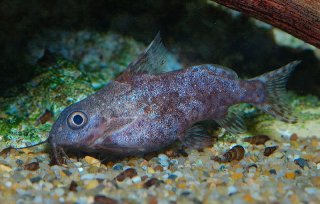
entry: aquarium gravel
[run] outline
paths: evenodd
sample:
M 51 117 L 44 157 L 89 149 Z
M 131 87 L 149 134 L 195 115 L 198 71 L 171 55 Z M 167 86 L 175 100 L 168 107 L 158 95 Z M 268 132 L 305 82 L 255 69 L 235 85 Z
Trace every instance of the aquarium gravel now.
M 250 135 L 241 136 L 234 142 L 217 141 L 212 147 L 201 150 L 184 149 L 178 144 L 159 153 L 138 157 L 125 158 L 115 161 L 99 160 L 90 156 L 86 156 L 77 160 L 77 158 L 70 158 L 63 166 L 50 165 L 50 155 L 42 147 L 17 150 L 12 149 L 2 152 L 0 158 L 0 195 L 1 203 L 138 203 L 229 203 L 320 203 L 320 181 L 320 137 L 300 138 L 298 134 L 293 134 L 283 141 L 268 140 L 263 144 L 257 145 L 242 141 Z M 240 161 L 234 160 L 224 163 L 217 162 L 213 158 L 217 156 L 221 156 L 236 145 L 241 145 L 245 150 L 245 155 Z M 265 148 L 276 146 L 278 147 L 266 157 L 264 153 Z

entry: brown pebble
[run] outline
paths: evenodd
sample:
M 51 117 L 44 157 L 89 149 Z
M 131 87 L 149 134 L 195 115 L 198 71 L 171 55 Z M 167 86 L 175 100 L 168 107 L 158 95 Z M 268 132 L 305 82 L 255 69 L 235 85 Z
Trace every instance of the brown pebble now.
M 294 133 L 290 136 L 290 140 L 293 141 L 297 141 L 298 139 L 298 135 L 295 133 Z
M 141 177 L 141 180 L 144 181 L 149 178 L 147 177 L 149 176 L 145 175 Z
M 265 156 L 269 156 L 279 147 L 277 146 L 269 146 L 271 147 L 266 147 L 263 154 Z
M 9 147 L 4 149 L 0 152 L 0 156 L 6 157 L 9 153 L 10 155 L 10 151 L 14 148 Z
M 132 168 L 129 168 L 125 170 L 118 175 L 116 176 L 116 180 L 121 182 L 127 178 L 130 177 L 128 178 L 132 178 L 137 175 L 137 171 L 136 170 Z
M 78 185 L 75 181 L 72 180 L 72 181 L 69 187 L 69 191 L 77 192 L 77 189 L 76 189 Z
M 270 140 L 270 137 L 266 135 L 255 135 L 255 136 L 244 138 L 243 141 L 246 142 L 251 143 L 249 144 L 260 145 L 265 144 L 266 141 Z
M 152 178 L 150 179 L 144 183 L 143 187 L 145 188 L 149 188 L 154 185 L 158 185 L 159 184 L 159 180 L 156 178 Z
M 51 113 L 52 112 L 46 109 L 44 113 L 37 119 L 36 124 L 37 125 L 46 123 L 46 122 L 51 120 L 53 116 L 53 114 Z
M 178 155 L 172 150 L 168 150 L 164 153 L 169 157 L 173 157 Z
M 115 204 L 119 203 L 118 201 L 112 198 L 104 196 L 105 195 L 96 195 L 94 198 L 94 204 Z
M 148 203 L 149 204 L 158 204 L 157 197 L 155 196 L 151 196 L 150 198 L 149 196 Z
M 155 171 L 159 171 L 162 172 L 163 171 L 163 167 L 159 165 L 158 165 L 155 167 L 154 168 Z
M 38 169 L 39 169 L 39 163 L 37 162 L 32 162 L 30 163 L 29 163 L 25 165 L 24 166 L 25 171 L 26 170 L 35 171 Z
M 235 160 L 237 161 L 241 161 L 239 160 L 243 159 L 245 153 L 245 149 L 240 145 L 237 145 L 233 147 L 232 148 L 222 155 L 222 157 L 218 157 L 216 156 L 210 158 L 218 162 L 230 162 Z

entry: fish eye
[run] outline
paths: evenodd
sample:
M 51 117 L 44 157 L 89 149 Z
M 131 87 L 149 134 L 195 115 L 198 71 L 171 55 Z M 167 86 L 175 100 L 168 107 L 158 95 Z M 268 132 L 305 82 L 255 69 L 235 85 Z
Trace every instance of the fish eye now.
M 87 123 L 88 120 L 86 114 L 80 111 L 76 111 L 72 113 L 68 116 L 68 121 L 67 119 L 68 126 L 72 129 L 78 129 L 84 127 Z

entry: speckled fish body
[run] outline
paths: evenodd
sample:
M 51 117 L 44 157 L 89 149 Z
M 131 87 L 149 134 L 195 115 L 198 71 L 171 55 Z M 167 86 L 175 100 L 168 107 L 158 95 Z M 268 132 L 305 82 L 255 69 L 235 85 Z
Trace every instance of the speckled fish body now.
M 289 112 L 279 97 L 283 92 L 286 79 L 298 62 L 293 62 L 279 69 L 249 80 L 240 80 L 235 72 L 227 68 L 210 64 L 195 66 L 180 70 L 165 73 L 161 73 L 154 67 L 163 65 L 163 58 L 155 55 L 163 55 L 163 48 L 158 35 L 155 40 L 139 58 L 129 66 L 128 70 L 119 77 L 94 94 L 79 102 L 70 106 L 63 111 L 50 132 L 49 141 L 55 150 L 62 148 L 70 148 L 92 152 L 120 154 L 133 154 L 144 153 L 160 149 L 172 143 L 178 139 L 189 145 L 200 147 L 208 144 L 211 136 L 200 134 L 198 129 L 192 127 L 195 123 L 205 120 L 214 120 L 231 132 L 237 133 L 244 129 L 243 122 L 238 115 L 227 110 L 230 106 L 240 103 L 249 103 L 257 106 L 268 113 L 285 121 L 292 122 L 293 118 L 289 116 Z

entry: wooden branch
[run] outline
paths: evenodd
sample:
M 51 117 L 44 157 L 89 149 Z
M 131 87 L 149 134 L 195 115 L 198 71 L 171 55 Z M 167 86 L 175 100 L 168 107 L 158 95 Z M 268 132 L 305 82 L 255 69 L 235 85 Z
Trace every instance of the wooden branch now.
M 225 6 L 256 18 L 267 23 L 268 23 L 285 31 L 300 39 L 317 47 L 320 48 L 320 0 L 212 0 Z

